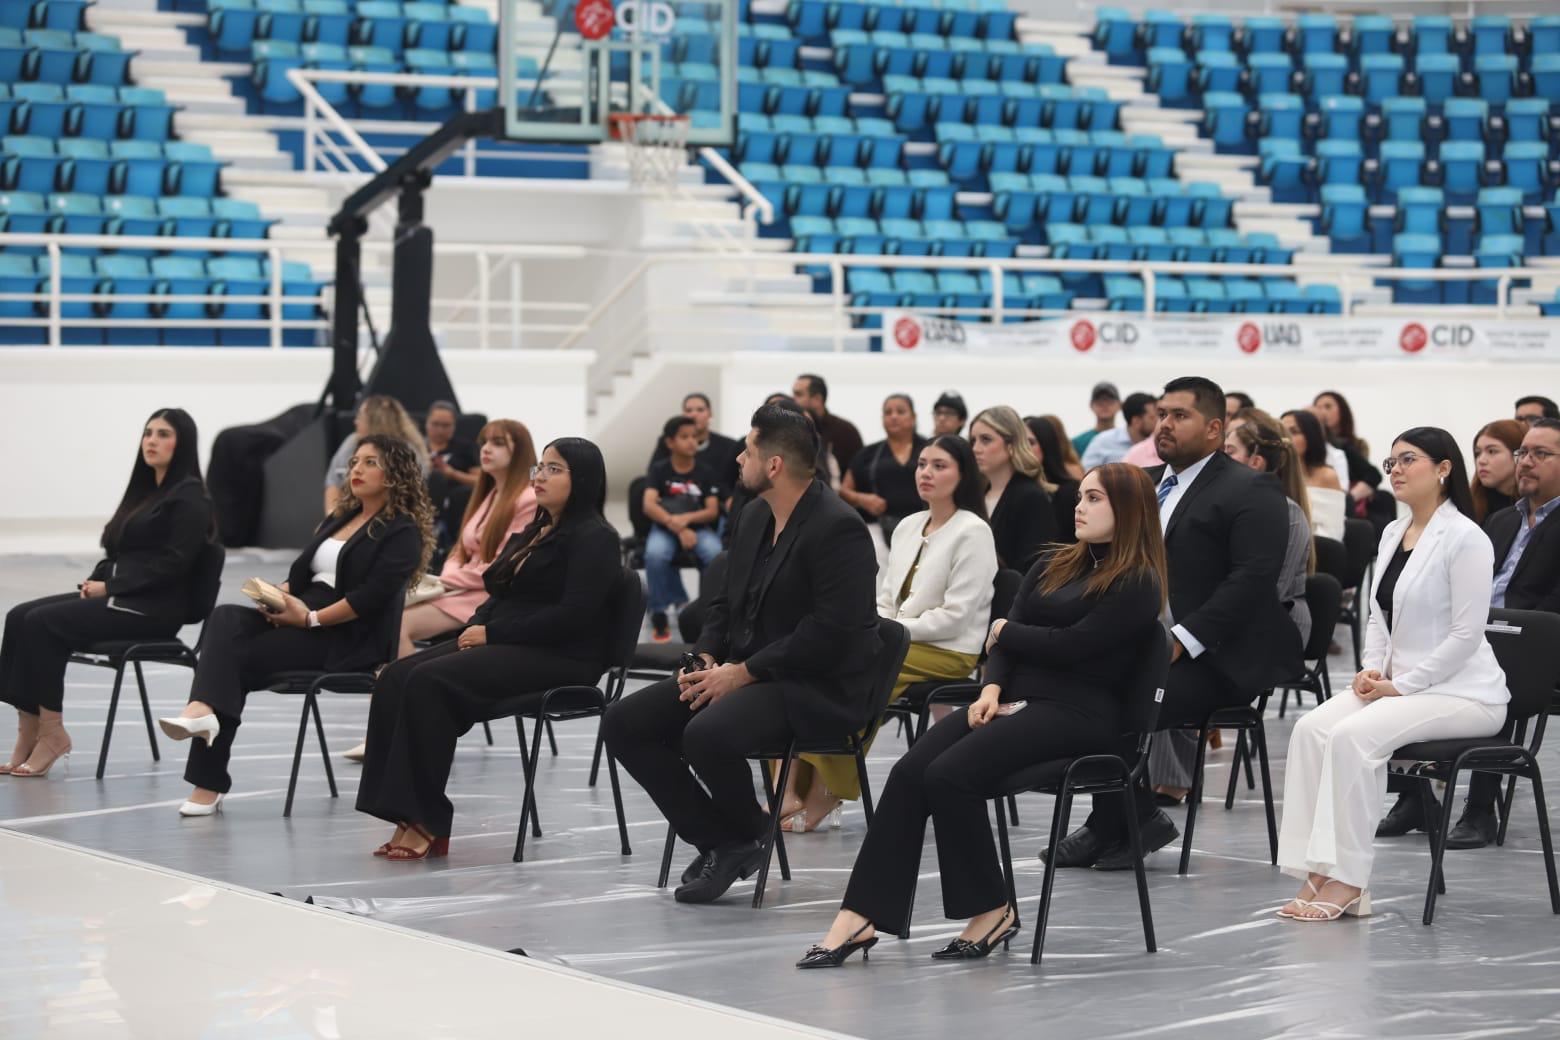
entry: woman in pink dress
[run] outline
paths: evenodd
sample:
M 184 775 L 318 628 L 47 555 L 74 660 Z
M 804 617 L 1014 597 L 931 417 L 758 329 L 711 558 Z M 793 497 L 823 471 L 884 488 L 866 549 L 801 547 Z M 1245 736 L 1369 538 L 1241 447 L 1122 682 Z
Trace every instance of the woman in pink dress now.
M 405 608 L 401 624 L 398 657 L 407 657 L 416 651 L 415 643 L 464 627 L 487 596 L 482 575 L 508 539 L 526 527 L 534 517 L 538 505 L 529 479 L 537 460 L 533 440 L 524 423 L 501 418 L 485 425 L 477 440 L 480 456 L 480 473 L 463 518 L 460 538 L 449 554 L 438 577 L 448 594 Z M 362 761 L 365 747 L 362 743 L 344 755 L 352 761 Z

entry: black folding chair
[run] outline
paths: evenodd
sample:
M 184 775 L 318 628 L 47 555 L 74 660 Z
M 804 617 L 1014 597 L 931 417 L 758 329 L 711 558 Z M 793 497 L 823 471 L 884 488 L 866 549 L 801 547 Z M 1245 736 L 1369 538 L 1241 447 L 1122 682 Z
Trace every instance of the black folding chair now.
M 1420 778 L 1432 858 L 1422 921 L 1431 925 L 1438 894 L 1445 891 L 1443 860 L 1446 834 L 1451 830 L 1457 780 L 1464 770 L 1529 779 L 1532 786 L 1552 912 L 1560 915 L 1560 892 L 1538 755 L 1553 694 L 1560 676 L 1560 657 L 1554 650 L 1560 643 L 1560 615 L 1542 611 L 1492 609 L 1485 633 L 1506 675 L 1510 696 L 1505 727 L 1496 736 L 1415 742 L 1395 750 L 1390 769 Z M 1439 811 L 1430 811 L 1437 779 L 1447 784 Z M 1524 743 L 1529 725 L 1533 730 L 1531 740 Z
M 1290 693 L 1295 692 L 1297 707 L 1304 692 L 1313 692 L 1318 706 L 1332 695 L 1327 664 L 1329 647 L 1342 610 L 1342 589 L 1336 578 L 1320 571 L 1306 578 L 1305 599 L 1311 619 L 1311 628 L 1307 643 L 1303 650 L 1303 659 L 1310 662 L 1300 677 L 1280 685 L 1281 695 L 1278 716 L 1283 718 Z
M 302 695 L 304 699 L 289 781 L 283 816 L 290 817 L 300 770 L 303 749 L 311 717 L 317 735 L 331 798 L 339 797 L 318 705 L 319 695 L 324 692 L 351 694 L 372 694 L 376 677 L 370 672 L 331 672 L 300 670 L 276 673 L 266 678 L 258 688 L 287 695 Z
M 455 629 L 448 632 L 437 635 L 425 640 L 419 640 L 414 644 L 418 650 L 430 648 L 457 638 L 461 630 Z M 557 743 L 550 724 L 546 728 L 552 756 L 557 757 L 559 753 Z M 482 726 L 487 746 L 493 746 L 495 742 L 489 722 L 483 721 Z M 521 739 L 521 752 L 525 752 L 525 739 Z M 591 782 L 594 787 L 594 775 Z
M 1178 871 L 1183 876 L 1188 872 L 1197 812 L 1203 796 L 1205 764 L 1209 734 L 1215 730 L 1231 729 L 1240 731 L 1239 743 L 1248 757 L 1250 747 L 1254 746 L 1257 752 L 1270 848 L 1270 861 L 1276 866 L 1277 850 L 1277 827 L 1264 722 L 1266 706 L 1272 690 L 1262 693 L 1254 704 L 1219 708 L 1207 714 L 1200 723 L 1168 727 L 1167 729 L 1198 733 L 1192 786 L 1187 796 L 1187 813 Z M 1227 794 L 1226 808 L 1233 807 L 1233 796 Z M 1232 785 L 1236 767 L 1232 764 Z
M 1345 590 L 1354 589 L 1354 597 L 1342 610 L 1340 620 L 1350 627 L 1356 672 L 1362 668 L 1363 624 L 1369 608 L 1364 599 L 1370 594 L 1366 574 L 1371 565 L 1379 536 L 1375 527 L 1368 520 L 1349 518 L 1345 520 L 1345 536 L 1343 542 L 1346 552 L 1347 572 L 1341 583 Z
M 644 568 L 644 551 L 653 523 L 643 510 L 644 492 L 651 486 L 647 476 L 640 476 L 631 480 L 628 487 L 627 510 L 632 534 L 620 542 L 625 566 L 636 570 Z M 673 565 L 681 569 L 702 567 L 699 559 L 691 550 L 679 548 L 673 558 Z
M 908 633 L 899 622 L 880 618 L 878 625 L 879 650 L 875 664 L 868 711 L 861 729 L 834 741 L 807 742 L 793 737 L 784 750 L 758 750 L 745 757 L 759 762 L 766 791 L 771 827 L 764 841 L 764 858 L 759 872 L 752 903 L 754 909 L 762 906 L 770 862 L 777 852 L 783 880 L 790 880 L 790 870 L 781 832 L 780 805 L 789 777 L 792 762 L 798 754 L 852 756 L 861 786 L 863 807 L 869 827 L 873 816 L 873 804 L 865 760 L 866 745 L 881 725 L 889 698 L 910 644 Z M 675 829 L 669 824 L 657 887 L 665 887 L 669 877 L 676 838 Z M 772 778 L 767 763 L 773 761 L 781 762 L 778 778 Z
M 513 861 L 522 863 L 528 822 L 535 837 L 541 837 L 535 790 L 542 732 L 549 723 L 600 717 L 622 696 L 646 606 L 646 590 L 637 572 L 625 568 L 614 592 L 606 621 L 609 670 L 598 686 L 568 685 L 550 688 L 538 695 L 533 691 L 497 705 L 492 718 L 514 717 L 521 745 L 525 790 Z M 623 855 L 631 855 L 619 782 L 613 757 L 606 755 Z M 526 748 L 524 718 L 535 720 L 529 753 Z
M 1095 754 L 1040 763 L 1009 775 L 1000 786 L 1000 795 L 993 799 L 1004 875 L 1010 904 L 1017 907 L 1016 888 L 1007 828 L 1002 810 L 1002 799 L 1030 792 L 1056 795 L 1036 926 L 1030 963 L 1040 963 L 1056 873 L 1054 849 L 1067 831 L 1072 800 L 1075 796 L 1119 792 L 1130 801 L 1132 788 L 1139 783 L 1147 767 L 1149 747 L 1157 722 L 1171 655 L 1170 634 L 1161 626 L 1156 626 L 1138 651 L 1137 665 L 1123 692 L 1125 737 L 1134 747 L 1130 759 L 1117 754 Z M 1137 817 L 1130 808 L 1126 811 L 1129 842 L 1133 852 L 1139 902 L 1147 952 L 1157 952 Z
M 133 639 L 102 641 L 69 655 L 69 663 L 113 669 L 114 681 L 95 778 L 103 779 L 126 667 L 130 666 L 134 671 L 153 760 L 160 761 L 160 753 L 142 666 L 148 663 L 171 664 L 195 669 L 198 660 L 197 651 L 176 638 L 161 640 L 137 640 Z M 203 624 L 214 608 L 219 591 L 226 552 L 221 544 L 207 543 L 197 558 L 191 571 L 187 613 L 183 624 Z

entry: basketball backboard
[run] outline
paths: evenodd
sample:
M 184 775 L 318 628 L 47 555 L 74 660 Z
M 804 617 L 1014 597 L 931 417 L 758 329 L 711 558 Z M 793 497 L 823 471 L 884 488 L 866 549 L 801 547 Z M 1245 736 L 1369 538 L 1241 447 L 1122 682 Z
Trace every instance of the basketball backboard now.
M 607 138 L 610 114 L 616 112 L 689 115 L 689 145 L 728 146 L 734 141 L 737 98 L 737 0 L 500 0 L 500 102 L 504 108 L 504 132 L 511 139 L 536 142 L 587 143 Z

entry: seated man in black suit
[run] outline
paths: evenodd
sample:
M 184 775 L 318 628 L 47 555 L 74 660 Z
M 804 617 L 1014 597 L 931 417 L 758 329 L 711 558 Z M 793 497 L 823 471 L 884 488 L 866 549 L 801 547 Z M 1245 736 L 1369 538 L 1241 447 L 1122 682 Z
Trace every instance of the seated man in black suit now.
M 604 720 L 605 741 L 611 753 L 648 792 L 682 839 L 700 850 L 675 893 L 678 902 L 710 902 L 759 868 L 769 818 L 756 799 L 748 753 L 787 745 L 792 736 L 827 740 L 863 726 L 877 644 L 876 565 L 872 541 L 859 515 L 814 477 L 819 442 L 812 422 L 795 404 L 767 404 L 754 413 L 741 461 L 740 482 L 751 496 L 730 546 L 725 587 L 709 590 L 705 621 L 695 648 L 706 667 L 648 686 L 617 703 Z
M 1223 453 L 1225 394 L 1215 382 L 1198 376 L 1170 381 L 1159 401 L 1155 445 L 1166 465 L 1147 470 L 1157 486 L 1169 574 L 1169 612 L 1175 643 L 1160 718 L 1160 727 L 1200 722 L 1211 709 L 1246 705 L 1282 678 L 1299 673 L 1302 649 L 1298 631 L 1279 602 L 1276 587 L 1287 544 L 1288 514 L 1283 490 L 1273 477 L 1236 464 Z M 1125 803 L 1120 795 L 1097 796 L 1088 822 L 1058 844 L 1058 867 L 1098 865 L 1101 869 L 1132 869 L 1125 836 Z M 1145 855 L 1173 841 L 1179 832 L 1143 786 L 1135 793 Z
M 1560 612 L 1560 419 L 1542 418 L 1533 420 L 1520 448 L 1516 474 L 1519 499 L 1514 505 L 1493 513 L 1483 525 L 1494 546 L 1495 573 L 1491 607 Z M 1462 816 L 1447 838 L 1448 849 L 1482 848 L 1495 839 L 1497 826 L 1494 804 L 1501 783 L 1497 775 L 1474 773 Z M 1419 809 L 1404 807 L 1417 816 Z

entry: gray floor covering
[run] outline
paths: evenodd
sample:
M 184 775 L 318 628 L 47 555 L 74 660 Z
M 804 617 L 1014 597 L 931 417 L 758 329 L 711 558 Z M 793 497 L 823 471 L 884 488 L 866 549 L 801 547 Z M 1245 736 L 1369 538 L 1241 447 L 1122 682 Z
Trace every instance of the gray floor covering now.
M 545 836 L 530 845 L 525 864 L 510 861 L 522 785 L 513 729 L 497 724 L 492 748 L 477 729 L 462 740 L 450 785 L 458 816 L 449 860 L 392 864 L 368 855 L 388 834 L 385 825 L 352 810 L 357 767 L 335 759 L 342 797 L 328 798 L 317 748 L 308 748 L 297 806 L 290 821 L 280 815 L 301 702 L 263 693 L 252 698 L 236 752 L 234 794 L 216 819 L 181 820 L 183 748 L 163 741 L 163 761 L 152 763 L 134 695 L 123 701 L 106 778 L 92 777 L 108 700 L 109 672 L 74 667 L 68 674 L 66 718 L 77 748 L 68 771 L 39 781 L 0 779 L 0 825 L 262 890 L 275 891 L 494 948 L 517 948 L 591 972 L 860 1036 L 906 1038 L 980 1034 L 1080 1037 L 1560 1036 L 1560 922 L 1549 913 L 1531 798 L 1521 793 L 1507 846 L 1448 856 L 1448 886 L 1432 928 L 1419 923 L 1429 859 L 1422 836 L 1378 842 L 1372 919 L 1303 926 L 1279 922 L 1270 914 L 1296 887 L 1269 865 L 1260 796 L 1243 788 L 1232 813 L 1210 798 L 1199 821 L 1190 877 L 1175 876 L 1175 844 L 1151 859 L 1150 883 L 1160 952 L 1144 953 L 1131 875 L 1068 870 L 1058 879 L 1044 964 L 1028 964 L 1028 940 L 987 962 L 944 967 L 926 957 L 957 930 L 942 920 L 933 849 L 923 857 L 917 931 L 909 942 L 885 938 L 867 966 L 855 959 L 845 971 L 801 973 L 790 965 L 830 922 L 865 827 L 859 807 L 845 813 L 843 830 L 792 838 L 793 881 L 772 880 L 767 908 L 750 910 L 751 882 L 740 884 L 717 906 L 681 907 L 654 885 L 664 823 L 646 796 L 624 777 L 633 856 L 620 857 L 608 786 L 587 787 L 594 723 L 559 725 L 560 756 L 542 761 L 538 791 Z M 0 606 L 72 586 L 92 561 L 55 557 L 0 557 Z M 1014 833 L 1019 892 L 1026 923 L 1034 917 L 1050 800 L 1032 795 L 1020 802 L 1022 824 Z M 329 697 L 323 710 L 334 753 L 362 738 L 367 699 Z M 188 672 L 159 666 L 148 671 L 154 713 L 175 713 L 188 694 Z M 226 600 L 249 574 L 281 571 L 277 558 L 236 553 L 227 566 Z M 902 743 L 884 736 L 870 758 L 872 782 L 879 790 Z M 1278 791 L 1290 722 L 1274 719 L 1269 736 Z M 1210 757 L 1210 785 L 1222 792 L 1230 760 L 1229 748 Z M 1337 655 L 1332 671 L 1346 680 L 1350 663 Z M 1560 774 L 1552 747 L 1543 757 L 1550 775 Z

